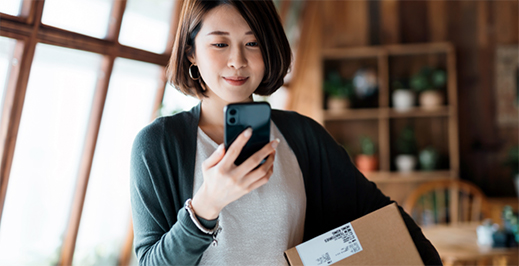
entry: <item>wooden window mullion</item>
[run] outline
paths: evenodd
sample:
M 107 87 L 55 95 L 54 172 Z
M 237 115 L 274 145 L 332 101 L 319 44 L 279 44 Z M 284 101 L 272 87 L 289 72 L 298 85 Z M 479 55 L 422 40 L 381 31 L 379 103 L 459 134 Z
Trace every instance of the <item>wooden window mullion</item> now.
M 21 119 L 22 111 L 25 97 L 31 68 L 37 42 L 37 32 L 40 24 L 44 1 L 34 1 L 32 8 L 34 11 L 35 22 L 32 27 L 32 32 L 29 37 L 25 40 L 23 44 L 17 44 L 14 55 L 19 63 L 14 68 L 9 78 L 7 90 L 5 95 L 0 128 L 0 187 L 0 223 L 5 200 L 11 167 L 13 160 L 17 136 Z
M 120 266 L 125 266 L 130 265 L 131 257 L 133 250 L 133 240 L 134 236 L 133 231 L 133 224 L 131 218 L 129 223 L 128 230 L 125 241 L 124 241 L 120 256 L 117 265 Z
M 184 0 L 179 0 L 175 2 L 174 12 L 170 21 L 170 26 L 169 35 L 165 52 L 162 56 L 166 59 L 166 63 L 161 65 L 166 66 L 170 56 L 172 52 L 173 45 L 175 40 L 181 12 Z M 122 249 L 118 264 L 120 266 L 125 266 L 130 264 L 132 252 L 133 252 L 133 241 L 134 237 L 133 230 L 133 223 L 130 217 L 128 232 L 124 243 Z M 165 67 L 161 74 L 161 79 L 153 107 L 153 111 L 152 115 L 151 120 L 155 119 L 156 115 L 158 109 L 162 103 L 165 92 L 165 88 L 168 82 L 168 78 L 166 73 L 166 69 Z
M 108 92 L 110 78 L 112 74 L 115 60 L 119 52 L 119 44 L 117 40 L 119 35 L 123 14 L 126 7 L 126 0 L 118 0 L 113 3 L 110 20 L 110 24 L 106 38 L 109 44 L 105 53 L 109 54 L 103 60 L 101 72 L 97 85 L 84 146 L 77 178 L 77 183 L 74 195 L 71 212 L 63 245 L 58 265 L 72 265 L 74 252 L 87 190 L 90 175 L 95 153 L 103 113 Z
M 109 82 L 113 68 L 115 57 L 108 56 L 103 59 L 101 74 L 98 81 L 93 103 L 86 137 L 78 173 L 77 182 L 73 200 L 71 214 L 69 220 L 61 253 L 58 265 L 71 265 L 72 261 L 82 213 L 92 164 L 103 112 L 108 90 Z

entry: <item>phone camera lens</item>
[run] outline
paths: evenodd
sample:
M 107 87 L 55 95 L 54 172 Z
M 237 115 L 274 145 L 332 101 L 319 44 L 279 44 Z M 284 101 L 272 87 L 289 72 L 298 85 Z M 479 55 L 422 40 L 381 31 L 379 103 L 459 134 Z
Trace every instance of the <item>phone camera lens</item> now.
M 231 109 L 229 113 L 231 114 L 229 115 L 235 115 L 236 114 L 236 110 L 235 109 Z
M 236 122 L 236 119 L 234 118 L 230 118 L 229 121 L 232 125 L 233 124 Z

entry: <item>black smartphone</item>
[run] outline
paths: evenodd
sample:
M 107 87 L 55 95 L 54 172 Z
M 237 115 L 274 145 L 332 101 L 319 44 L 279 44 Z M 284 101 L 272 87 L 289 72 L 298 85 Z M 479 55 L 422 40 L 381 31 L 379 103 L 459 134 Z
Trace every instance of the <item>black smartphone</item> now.
M 270 139 L 270 120 L 271 108 L 269 103 L 265 102 L 251 102 L 249 103 L 239 103 L 227 105 L 224 109 L 224 117 L 225 121 L 224 132 L 224 142 L 226 151 L 242 131 L 250 127 L 251 127 L 253 131 L 252 135 L 235 161 L 236 166 L 242 163 L 249 157 L 269 143 Z

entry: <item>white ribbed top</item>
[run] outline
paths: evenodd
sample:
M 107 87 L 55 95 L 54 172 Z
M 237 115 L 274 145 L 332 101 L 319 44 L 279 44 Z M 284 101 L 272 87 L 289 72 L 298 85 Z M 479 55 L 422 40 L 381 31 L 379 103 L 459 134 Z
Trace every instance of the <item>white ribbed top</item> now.
M 223 229 L 218 236 L 218 247 L 210 246 L 204 253 L 200 265 L 287 265 L 283 252 L 301 243 L 303 239 L 304 225 L 306 206 L 306 196 L 302 174 L 295 155 L 273 122 L 271 122 L 271 131 L 270 136 L 271 140 L 276 138 L 280 139 L 274 163 L 274 172 L 268 183 L 226 206 L 219 215 L 220 225 Z M 218 145 L 198 127 L 196 159 L 194 181 L 194 195 L 203 182 L 201 163 L 215 151 Z

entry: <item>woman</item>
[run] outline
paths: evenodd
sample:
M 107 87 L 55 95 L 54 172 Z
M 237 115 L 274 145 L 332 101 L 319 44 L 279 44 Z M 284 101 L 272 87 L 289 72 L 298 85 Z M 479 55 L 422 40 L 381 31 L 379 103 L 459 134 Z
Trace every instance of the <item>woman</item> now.
M 183 92 L 199 98 L 202 102 L 190 111 L 158 119 L 142 130 L 136 138 L 132 152 L 131 196 L 136 251 L 141 265 L 186 265 L 203 264 L 226 265 L 287 265 L 283 255 L 285 250 L 391 203 L 390 199 L 386 197 L 353 166 L 347 154 L 317 122 L 296 113 L 273 110 L 271 116 L 271 142 L 239 166 L 233 163 L 250 136 L 251 130 L 245 130 L 227 150 L 223 147 L 223 109 L 228 103 L 252 102 L 252 94 L 270 95 L 282 85 L 291 60 L 290 48 L 272 1 L 225 0 L 215 1 L 186 0 L 183 5 L 178 32 L 169 66 L 170 81 Z M 410 217 L 401 210 L 403 216 L 421 256 L 426 264 L 441 264 L 438 254 Z M 268 158 L 260 167 L 255 168 L 264 158 Z

